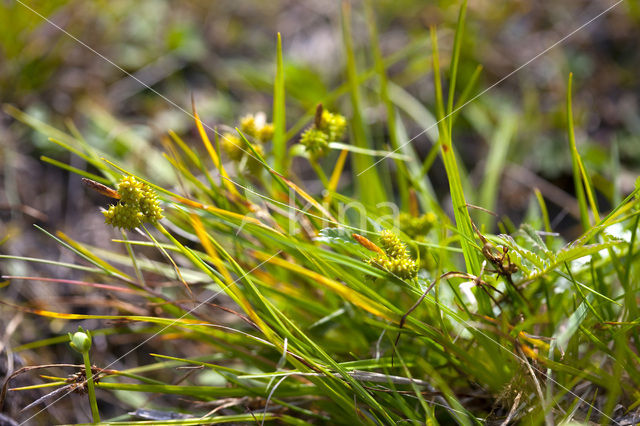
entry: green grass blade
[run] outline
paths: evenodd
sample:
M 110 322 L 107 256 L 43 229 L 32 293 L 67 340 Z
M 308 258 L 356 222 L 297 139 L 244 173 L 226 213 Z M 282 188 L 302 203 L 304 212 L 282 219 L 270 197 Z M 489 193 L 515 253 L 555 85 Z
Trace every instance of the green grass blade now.
M 475 235 L 472 227 L 460 177 L 455 156 L 452 147 L 452 142 L 444 117 L 444 107 L 442 95 L 442 85 L 440 79 L 440 70 L 436 30 L 432 26 L 431 31 L 433 54 L 433 60 L 435 91 L 436 95 L 436 105 L 438 113 L 438 123 L 440 134 L 441 153 L 449 182 L 455 218 L 458 231 L 462 237 L 461 242 L 462 248 L 467 270 L 470 274 L 477 275 L 480 271 L 480 260 L 478 254 L 470 242 L 475 240 Z M 480 296 L 484 293 L 479 292 Z
M 513 113 L 506 111 L 500 116 L 500 121 L 491 141 L 485 168 L 485 174 L 480 189 L 479 205 L 490 211 L 496 211 L 496 202 L 501 185 L 500 181 L 504 168 L 510 144 L 516 132 L 517 126 L 517 116 Z M 489 230 L 493 217 L 487 214 L 483 214 L 478 222 Z
M 287 166 L 286 133 L 285 102 L 285 85 L 281 33 L 277 34 L 276 73 L 274 86 L 273 117 L 274 130 L 273 141 L 274 169 L 280 173 L 286 173 Z
M 372 149 L 365 125 L 362 113 L 362 104 L 355 55 L 351 33 L 350 6 L 348 2 L 344 2 L 342 6 L 342 29 L 343 41 L 346 57 L 346 67 L 352 111 L 351 128 L 353 140 L 353 144 L 360 148 Z M 369 156 L 354 155 L 352 160 L 356 177 L 356 183 L 363 203 L 373 206 L 387 200 L 378 172 L 378 168 L 372 167 L 374 163 Z
M 534 189 L 534 193 L 538 202 L 543 223 L 544 224 L 545 232 L 552 233 L 552 229 L 547 207 L 544 199 L 540 190 L 536 188 Z M 550 247 L 553 241 L 553 237 L 550 235 L 546 235 L 545 241 L 548 247 Z
M 82 176 L 103 184 L 108 185 L 112 184 L 111 181 L 102 177 L 86 171 L 77 168 L 69 165 L 65 163 L 58 161 L 43 155 L 40 158 L 42 161 L 48 163 L 77 175 Z
M 450 69 L 449 89 L 446 113 L 448 126 L 448 133 L 451 134 L 453 122 L 453 109 L 458 68 L 460 53 L 464 30 L 464 26 L 466 14 L 467 0 L 463 0 L 459 13 L 458 18 L 454 41 L 452 57 L 452 61 Z
M 574 184 L 580 208 L 581 221 L 584 229 L 586 230 L 591 228 L 591 221 L 587 201 L 587 197 L 592 209 L 596 222 L 600 221 L 598 210 L 593 197 L 592 187 L 586 173 L 576 146 L 573 118 L 572 105 L 572 86 L 573 74 L 569 73 L 566 101 L 567 128 L 572 160 Z
M 400 150 L 400 144 L 398 138 L 398 133 L 396 123 L 397 117 L 394 105 L 390 99 L 388 88 L 388 79 L 385 66 L 384 59 L 381 52 L 375 16 L 372 5 L 371 0 L 369 0 L 364 3 L 369 31 L 371 48 L 375 64 L 375 69 L 378 76 L 379 90 L 381 99 L 386 109 L 386 115 L 387 127 L 392 148 L 394 152 Z M 409 183 L 407 178 L 408 172 L 404 162 L 396 159 L 395 164 L 397 169 L 395 182 L 398 189 L 402 206 L 407 210 L 409 206 Z

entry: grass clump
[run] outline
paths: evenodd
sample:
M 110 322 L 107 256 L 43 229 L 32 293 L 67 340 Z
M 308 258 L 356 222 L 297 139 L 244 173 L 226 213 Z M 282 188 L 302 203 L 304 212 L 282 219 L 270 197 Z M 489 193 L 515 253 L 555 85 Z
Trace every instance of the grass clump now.
M 106 349 L 92 354 L 95 369 L 85 360 L 87 375 L 45 376 L 43 384 L 8 387 L 21 372 L 6 379 L 2 397 L 22 391 L 85 385 L 93 368 L 99 375 L 90 406 L 111 424 L 204 424 L 272 421 L 287 424 L 472 424 L 521 422 L 535 424 L 581 421 L 616 422 L 639 404 L 637 268 L 638 188 L 607 211 L 598 207 L 587 164 L 580 157 L 570 119 L 568 126 L 583 226 L 581 237 L 568 241 L 552 231 L 543 195 L 537 198 L 526 221 L 518 229 L 501 220 L 502 234 L 474 224 L 467 200 L 496 199 L 498 189 L 474 186 L 457 157 L 454 133 L 456 84 L 465 7 L 461 9 L 449 75 L 449 99 L 444 100 L 436 32 L 432 31 L 431 67 L 436 91 L 432 108 L 439 120 L 433 155 L 441 154 L 452 202 L 439 203 L 424 169 L 394 113 L 400 107 L 389 97 L 384 59 L 375 51 L 378 91 L 392 118 L 394 152 L 390 152 L 367 124 L 350 32 L 349 7 L 345 2 L 342 25 L 349 78 L 341 93 L 350 94 L 350 121 L 321 107 L 298 128 L 306 155 L 287 147 L 282 52 L 278 42 L 272 125 L 259 115 L 242 117 L 236 133 L 211 134 L 193 108 L 198 139 L 169 132 L 162 158 L 172 178 L 147 173 L 153 165 L 113 157 L 88 143 L 76 132 L 55 131 L 52 141 L 87 162 L 95 174 L 57 162 L 58 166 L 118 189 L 105 192 L 120 200 L 104 213 L 106 223 L 118 229 L 106 249 L 42 230 L 75 255 L 77 262 L 55 264 L 83 272 L 82 279 L 41 277 L 85 291 L 100 292 L 101 302 L 75 313 L 73 305 L 54 311 L 14 303 L 11 308 L 58 323 L 81 321 L 92 326 L 91 337 Z M 316 171 L 321 189 L 310 192 L 289 165 L 297 155 Z M 68 341 L 67 335 L 33 341 L 13 349 L 38 362 L 37 352 Z M 45 134 L 53 129 L 16 110 L 10 113 Z M 402 165 L 391 172 L 382 156 Z M 338 144 L 349 127 L 351 144 Z M 567 114 L 571 117 L 571 90 L 567 91 Z M 59 362 L 57 368 L 79 369 Z

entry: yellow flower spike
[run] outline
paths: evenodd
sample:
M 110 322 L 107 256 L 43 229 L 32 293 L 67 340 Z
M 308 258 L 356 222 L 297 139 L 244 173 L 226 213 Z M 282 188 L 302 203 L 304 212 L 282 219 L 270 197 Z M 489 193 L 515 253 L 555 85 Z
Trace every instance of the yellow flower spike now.
M 258 136 L 258 132 L 259 128 L 256 122 L 256 117 L 253 115 L 246 115 L 240 119 L 240 123 L 239 127 L 243 134 L 256 138 Z
M 326 110 L 325 109 L 322 113 L 320 130 L 321 129 L 326 132 L 330 142 L 340 141 L 343 138 L 347 123 L 345 117 L 339 114 L 333 114 Z
M 415 217 L 407 213 L 400 213 L 399 217 L 399 226 L 402 231 L 410 237 L 414 239 L 425 236 L 432 228 L 437 221 L 437 217 L 434 213 L 426 213 L 421 216 Z
M 301 136 L 300 142 L 306 149 L 309 153 L 312 160 L 316 160 L 326 155 L 329 150 L 329 143 L 341 140 L 345 131 L 347 123 L 346 119 L 341 115 L 337 114 L 333 114 L 323 108 L 322 104 L 319 104 L 316 109 L 315 119 L 313 125 L 308 128 Z
M 138 181 L 134 176 L 124 176 L 118 185 L 118 192 L 121 198 L 118 204 L 109 206 L 108 210 L 103 212 L 105 219 L 105 223 L 118 228 L 133 229 L 147 222 L 154 224 L 163 217 L 162 215 L 163 211 L 157 198 L 155 191 L 143 183 Z
M 385 270 L 402 279 L 412 279 L 416 277 L 419 268 L 414 259 L 411 258 L 405 244 L 401 242 L 399 238 L 390 231 L 385 230 L 380 233 L 380 244 L 384 253 L 369 259 L 367 263 L 380 269 Z
M 301 137 L 300 142 L 314 159 L 322 157 L 327 154 L 329 148 L 328 144 L 329 140 L 327 133 L 314 127 L 313 127 L 306 130 Z
M 409 257 L 404 258 L 399 258 L 391 259 L 387 267 L 390 272 L 399 277 L 403 279 L 412 279 L 417 275 L 418 269 L 417 265 L 415 261 Z
M 407 249 L 405 244 L 401 242 L 397 235 L 387 230 L 383 230 L 380 235 L 380 242 L 383 249 L 388 256 L 394 258 L 408 257 Z
M 232 161 L 237 162 L 241 160 L 244 153 L 244 141 L 240 139 L 237 135 L 230 133 L 223 133 L 221 141 L 223 150 L 225 151 L 228 156 Z
M 259 129 L 258 134 L 258 139 L 262 142 L 264 143 L 272 139 L 274 134 L 274 127 L 272 123 L 266 123 L 264 126 Z
M 414 279 L 417 275 L 418 267 L 415 261 L 409 257 L 403 258 L 391 258 L 384 256 L 378 256 L 367 260 L 367 263 L 380 269 L 388 272 L 401 279 Z
M 374 251 L 380 254 L 380 255 L 384 255 L 384 251 L 374 243 L 365 237 L 361 235 L 354 233 L 352 233 L 352 237 L 362 246 L 368 249 L 369 250 Z

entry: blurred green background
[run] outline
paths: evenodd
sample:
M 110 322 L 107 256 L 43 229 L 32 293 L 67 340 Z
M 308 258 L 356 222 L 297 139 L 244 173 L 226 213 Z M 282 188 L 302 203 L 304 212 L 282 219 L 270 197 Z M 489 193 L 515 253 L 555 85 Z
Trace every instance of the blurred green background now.
M 340 1 L 189 1 L 146 1 L 38 1 L 26 3 L 3 1 L 0 7 L 0 101 L 63 130 L 71 122 L 86 139 L 120 157 L 138 158 L 148 143 L 157 147 L 169 128 L 180 134 L 193 132 L 193 119 L 182 110 L 190 111 L 192 94 L 207 125 L 234 125 L 239 116 L 264 110 L 270 116 L 276 33 L 282 33 L 286 65 L 287 111 L 289 127 L 344 82 L 344 58 L 340 30 Z M 506 173 L 516 175 L 502 181 L 504 213 L 523 213 L 528 196 L 519 189 L 530 171 L 570 192 L 570 158 L 565 136 L 564 99 L 567 74 L 573 71 L 576 124 L 582 155 L 603 178 L 595 182 L 605 194 L 615 195 L 606 182 L 612 152 L 615 148 L 624 169 L 619 189 L 629 191 L 640 157 L 638 93 L 640 8 L 636 2 L 624 1 L 463 108 L 454 137 L 469 172 L 480 169 L 499 114 L 513 114 L 517 123 L 509 159 L 516 166 Z M 476 92 L 486 89 L 615 3 L 604 1 L 542 2 L 520 1 L 504 2 L 470 1 L 460 83 L 465 84 L 479 63 L 483 68 Z M 409 137 L 422 132 L 424 111 L 432 111 L 433 95 L 427 27 L 437 25 L 446 66 L 459 4 L 451 1 L 401 1 L 372 1 L 379 27 L 382 53 L 393 60 L 388 69 L 398 102 L 406 106 L 401 112 Z M 62 161 L 75 161 L 42 136 L 4 114 L 0 120 L 3 217 L 22 220 L 21 206 L 31 206 L 47 216 L 49 223 L 56 226 L 77 213 L 78 184 L 37 160 L 42 153 Z M 372 67 L 366 21 L 360 2 L 352 2 L 352 18 L 360 71 L 364 73 Z M 366 119 L 384 135 L 384 112 L 369 79 L 362 85 L 368 108 Z M 438 188 L 447 186 L 437 162 L 430 176 Z M 420 136 L 413 143 L 420 154 L 425 156 L 432 142 Z M 328 106 L 348 114 L 343 97 L 337 96 Z M 133 137 L 141 139 L 138 152 L 129 152 L 131 145 L 120 141 Z M 124 70 L 154 89 L 149 91 Z

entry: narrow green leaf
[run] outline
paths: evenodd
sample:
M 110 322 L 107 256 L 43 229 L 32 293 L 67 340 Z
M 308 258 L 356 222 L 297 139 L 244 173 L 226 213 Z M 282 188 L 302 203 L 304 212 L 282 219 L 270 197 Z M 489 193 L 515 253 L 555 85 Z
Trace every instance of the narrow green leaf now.
M 457 229 L 462 236 L 461 243 L 468 273 L 476 275 L 480 272 L 480 260 L 478 254 L 470 242 L 475 240 L 475 235 L 472 227 L 455 156 L 452 147 L 452 141 L 445 121 L 443 100 L 442 95 L 442 86 L 440 78 L 440 71 L 436 29 L 432 27 L 431 32 L 433 53 L 434 83 L 435 83 L 436 105 L 438 113 L 438 126 L 440 134 L 440 140 L 441 152 L 449 183 Z M 479 291 L 480 298 L 485 304 L 482 309 L 490 309 L 487 304 L 486 295 Z
M 77 168 L 53 159 L 43 155 L 39 158 L 45 162 L 53 165 L 62 169 L 70 172 L 90 179 L 103 184 L 108 185 L 112 184 L 111 181 L 100 176 L 94 174 Z
M 346 58 L 346 69 L 348 80 L 352 111 L 351 130 L 354 145 L 359 148 L 372 149 L 362 113 L 363 112 L 355 55 L 351 33 L 351 22 L 350 5 L 347 1 L 342 3 L 342 32 Z M 352 158 L 357 187 L 363 203 L 374 206 L 387 199 L 378 174 L 378 170 L 369 156 L 355 155 Z
M 274 132 L 273 141 L 274 169 L 280 173 L 286 173 L 287 169 L 286 130 L 285 101 L 285 83 L 283 61 L 281 34 L 279 32 L 277 36 L 276 69 L 276 73 L 274 87 L 273 116 Z
M 368 0 L 364 3 L 370 38 L 370 44 L 375 64 L 375 69 L 378 76 L 379 89 L 381 99 L 386 109 L 386 120 L 391 146 L 394 152 L 400 149 L 400 145 L 396 125 L 396 112 L 393 103 L 391 102 L 388 90 L 388 79 L 385 66 L 384 59 L 381 52 L 375 15 L 373 9 L 371 0 Z M 400 195 L 401 205 L 408 209 L 409 205 L 409 199 L 408 182 L 407 178 L 408 172 L 404 163 L 396 159 L 395 163 L 397 171 L 395 181 Z
M 500 117 L 498 127 L 491 140 L 485 168 L 485 175 L 480 188 L 480 206 L 491 211 L 496 211 L 496 201 L 501 187 L 500 181 L 504 168 L 510 144 L 516 132 L 517 126 L 517 116 L 513 113 L 507 110 Z M 493 217 L 484 213 L 481 217 L 480 224 L 487 228 L 492 224 Z
M 461 46 L 463 37 L 465 20 L 466 14 L 467 0 L 463 0 L 459 13 L 458 18 L 454 41 L 452 57 L 452 61 L 450 69 L 449 88 L 446 115 L 447 113 L 448 133 L 451 134 L 453 122 L 453 109 L 455 93 L 455 89 L 457 80 L 457 75 Z
M 593 189 L 577 149 L 576 144 L 573 119 L 572 104 L 572 80 L 573 74 L 570 72 L 568 80 L 566 100 L 567 127 L 572 159 L 574 183 L 580 208 L 582 225 L 585 230 L 590 229 L 591 225 L 591 221 L 587 201 L 588 200 L 596 222 L 600 221 L 598 210 L 593 194 Z

